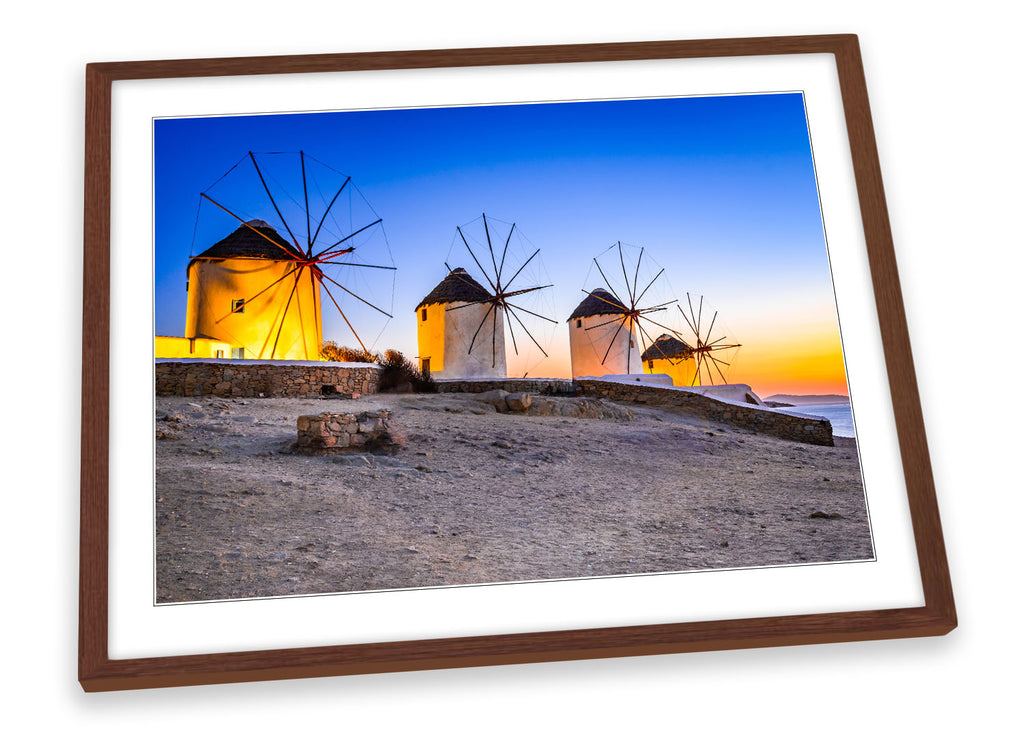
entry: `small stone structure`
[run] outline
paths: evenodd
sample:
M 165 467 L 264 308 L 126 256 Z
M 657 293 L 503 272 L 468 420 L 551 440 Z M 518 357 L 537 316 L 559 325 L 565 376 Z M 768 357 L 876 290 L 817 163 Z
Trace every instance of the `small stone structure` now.
M 381 368 L 375 364 L 319 361 L 248 360 L 212 359 L 155 359 L 156 396 L 278 397 L 311 397 L 377 393 Z
M 687 414 L 716 422 L 720 422 L 785 439 L 817 445 L 835 446 L 831 423 L 826 419 L 795 416 L 773 411 L 762 406 L 727 402 L 678 387 L 662 387 L 639 383 L 615 382 L 577 378 L 576 383 L 581 393 L 587 396 L 604 397 L 613 400 L 676 409 Z
M 395 440 L 391 433 L 389 409 L 382 409 L 375 411 L 367 411 L 359 413 L 325 413 L 299 416 L 297 420 L 297 440 L 293 448 L 298 452 L 316 455 L 345 451 L 349 449 L 363 449 L 387 446 L 394 444 Z

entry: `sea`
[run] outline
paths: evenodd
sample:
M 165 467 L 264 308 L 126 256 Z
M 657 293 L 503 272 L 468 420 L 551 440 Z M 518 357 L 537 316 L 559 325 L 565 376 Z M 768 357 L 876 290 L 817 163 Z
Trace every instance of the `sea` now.
M 804 404 L 796 406 L 774 408 L 778 411 L 790 414 L 812 415 L 826 418 L 831 422 L 834 436 L 844 437 L 855 437 L 852 409 L 851 403 L 836 403 Z

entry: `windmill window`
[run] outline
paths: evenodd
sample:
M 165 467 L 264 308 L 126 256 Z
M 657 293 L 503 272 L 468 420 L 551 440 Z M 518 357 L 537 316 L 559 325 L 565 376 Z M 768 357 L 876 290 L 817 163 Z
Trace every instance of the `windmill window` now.
M 245 299 L 236 299 L 232 301 L 232 313 L 244 313 L 245 309 Z
M 427 321 L 427 310 L 428 309 L 424 308 L 421 311 L 421 317 L 422 321 Z
M 578 328 L 582 327 L 582 321 L 581 319 L 577 319 L 576 323 L 576 327 Z
M 244 359 L 244 355 L 245 351 L 244 347 L 240 347 L 236 348 L 232 348 L 232 359 Z
M 651 360 L 648 360 L 648 367 L 653 370 L 654 366 L 654 362 L 652 358 Z

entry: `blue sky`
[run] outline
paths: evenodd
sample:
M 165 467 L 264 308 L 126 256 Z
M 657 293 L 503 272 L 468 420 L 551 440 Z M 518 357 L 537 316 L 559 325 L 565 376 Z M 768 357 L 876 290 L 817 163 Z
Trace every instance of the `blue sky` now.
M 451 256 L 459 265 L 472 266 L 464 251 L 451 250 L 456 227 L 486 214 L 497 221 L 512 222 L 541 252 L 544 267 L 552 282 L 551 305 L 561 326 L 588 287 L 591 259 L 617 241 L 638 245 L 665 270 L 665 282 L 683 299 L 686 291 L 705 295 L 745 346 L 778 340 L 777 331 L 835 327 L 835 311 L 802 94 L 758 95 L 199 118 L 155 120 L 155 231 L 156 333 L 182 335 L 185 312 L 184 272 L 191 251 L 198 253 L 235 228 L 237 222 L 205 204 L 196 218 L 200 192 L 207 191 L 246 217 L 260 217 L 281 229 L 247 159 L 211 191 L 209 187 L 250 150 L 279 173 L 277 183 L 301 199 L 301 178 L 287 180 L 287 172 L 298 172 L 298 157 L 264 156 L 260 152 L 302 151 L 353 179 L 357 207 L 360 193 L 382 219 L 396 271 L 394 317 L 376 344 L 416 355 L 414 306 L 446 273 L 443 262 Z M 328 321 L 324 337 L 351 345 L 350 337 Z M 568 335 L 555 330 L 553 353 L 560 353 Z M 325 168 L 321 189 L 333 194 Z

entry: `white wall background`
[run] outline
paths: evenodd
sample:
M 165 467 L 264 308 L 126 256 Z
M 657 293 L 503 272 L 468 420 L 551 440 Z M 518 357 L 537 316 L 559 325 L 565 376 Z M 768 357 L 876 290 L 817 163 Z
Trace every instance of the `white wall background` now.
M 1021 628 L 1015 611 L 1019 530 L 1022 519 L 1018 397 L 972 392 L 989 381 L 1013 381 L 1020 373 L 1021 194 L 1020 62 L 1010 4 L 985 0 L 950 8 L 868 0 L 848 5 L 811 2 L 656 3 L 636 0 L 603 8 L 596 3 L 431 3 L 251 2 L 246 5 L 179 0 L 174 3 L 89 2 L 58 9 L 49 4 L 14 3 L 4 10 L 0 182 L 5 252 L 37 257 L 9 259 L 3 294 L 5 325 L 2 408 L 4 567 L 2 699 L 5 721 L 18 733 L 140 734 L 262 734 L 321 731 L 373 734 L 649 733 L 732 734 L 995 733 L 1014 717 L 1020 682 Z M 87 695 L 76 684 L 77 526 L 84 64 L 93 61 L 528 44 L 724 37 L 852 32 L 860 35 L 961 624 L 945 638 Z M 31 345 L 31 374 L 11 369 L 11 353 Z M 21 304 L 38 306 L 29 322 Z

